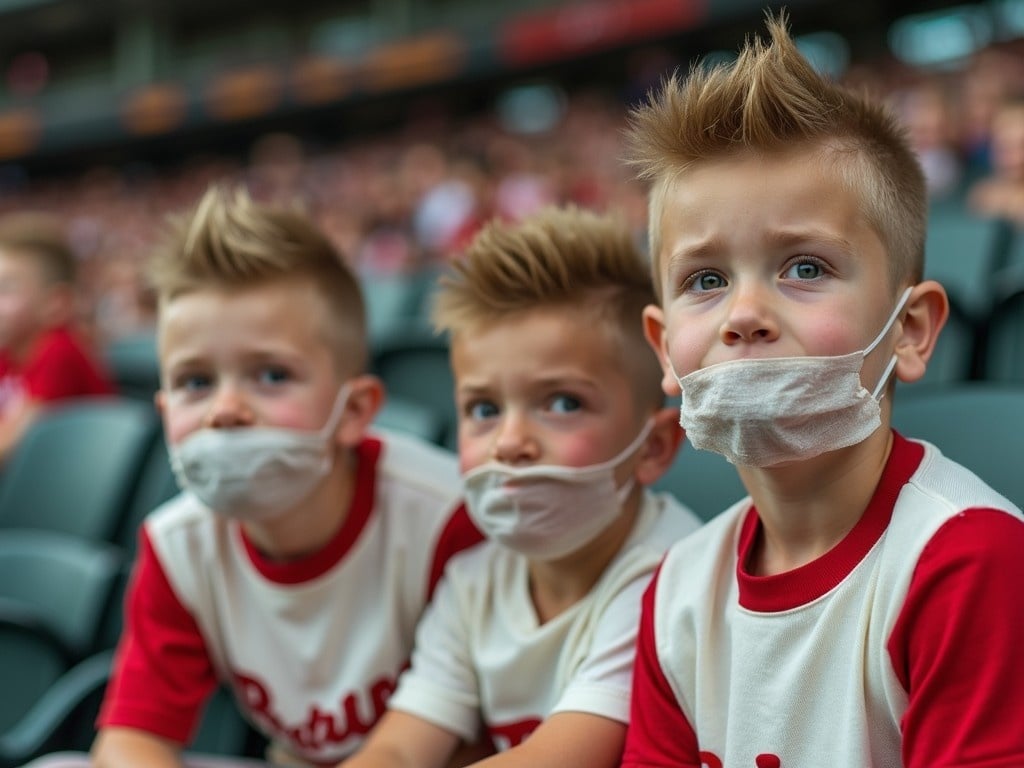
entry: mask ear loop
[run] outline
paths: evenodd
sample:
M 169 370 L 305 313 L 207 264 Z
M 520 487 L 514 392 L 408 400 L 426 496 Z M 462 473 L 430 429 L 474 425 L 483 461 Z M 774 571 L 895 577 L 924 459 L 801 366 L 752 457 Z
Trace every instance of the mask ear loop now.
M 326 440 L 331 434 L 337 430 L 351 393 L 351 387 L 350 382 L 346 382 L 340 389 L 334 403 L 332 410 L 327 419 L 324 425 L 319 431 L 320 437 Z
M 898 318 L 908 299 L 914 286 L 907 287 L 882 330 L 875 339 L 863 352 L 864 357 L 871 353 L 886 336 Z M 898 357 L 894 354 L 891 359 L 871 395 L 878 402 L 884 395 L 883 391 L 898 361 Z

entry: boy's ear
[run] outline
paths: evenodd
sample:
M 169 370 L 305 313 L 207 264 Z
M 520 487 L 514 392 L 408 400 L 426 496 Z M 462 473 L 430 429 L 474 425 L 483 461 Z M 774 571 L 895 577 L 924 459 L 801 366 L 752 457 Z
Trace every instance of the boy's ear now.
M 927 280 L 915 285 L 907 302 L 907 308 L 901 324 L 901 330 L 895 346 L 897 361 L 895 372 L 897 378 L 904 382 L 913 382 L 923 377 L 941 330 L 949 314 L 949 302 L 944 288 L 935 280 Z
M 663 374 L 661 384 L 663 392 L 670 397 L 679 395 L 681 390 L 668 362 L 667 339 L 664 322 L 664 313 L 661 307 L 654 305 L 647 305 L 643 311 L 643 325 L 645 337 L 655 353 L 661 366 Z
M 641 450 L 640 459 L 635 470 L 636 481 L 642 486 L 649 486 L 659 479 L 673 463 L 684 438 L 684 432 L 679 425 L 679 414 L 677 408 L 661 408 L 652 415 L 653 427 Z
M 385 400 L 383 384 L 377 377 L 369 374 L 363 374 L 349 380 L 350 391 L 347 403 L 336 433 L 336 441 L 340 446 L 354 447 L 362 440 Z

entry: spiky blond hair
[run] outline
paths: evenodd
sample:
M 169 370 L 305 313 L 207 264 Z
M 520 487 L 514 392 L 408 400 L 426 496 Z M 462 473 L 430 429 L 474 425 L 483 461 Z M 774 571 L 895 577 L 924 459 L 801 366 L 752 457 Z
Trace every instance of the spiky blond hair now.
M 212 185 L 193 208 L 184 214 L 170 217 L 164 238 L 154 250 L 149 265 L 149 276 L 161 306 L 181 295 L 202 289 L 234 290 L 278 280 L 308 278 L 311 289 L 321 295 L 330 311 L 330 327 L 324 329 L 326 340 L 334 346 L 339 364 L 344 369 L 359 371 L 366 367 L 367 351 L 365 311 L 362 293 L 357 279 L 335 247 L 307 215 L 297 208 L 255 203 L 243 188 Z M 307 307 L 295 307 L 296 312 L 308 311 Z
M 892 291 L 904 282 L 919 280 L 923 269 L 927 201 L 923 173 L 898 120 L 882 105 L 838 85 L 817 73 L 799 52 L 787 30 L 785 15 L 766 18 L 770 42 L 748 38 L 735 63 L 708 68 L 694 67 L 685 79 L 673 73 L 645 104 L 633 110 L 627 135 L 630 161 L 643 179 L 650 180 L 649 237 L 656 287 L 660 294 L 658 267 L 662 261 L 660 227 L 668 194 L 689 168 L 702 161 L 730 156 L 747 151 L 783 153 L 801 147 L 818 151 L 833 161 L 838 181 L 860 199 L 863 214 L 887 248 L 891 262 Z
M 517 224 L 494 219 L 478 233 L 461 259 L 453 264 L 451 273 L 441 278 L 435 299 L 433 317 L 437 330 L 450 332 L 453 338 L 504 322 L 515 322 L 520 314 L 531 309 L 557 307 L 573 313 L 589 313 L 607 333 L 634 382 L 638 404 L 661 404 L 660 369 L 642 334 L 642 309 L 655 300 L 648 265 L 625 223 L 619 218 L 569 206 L 546 208 Z

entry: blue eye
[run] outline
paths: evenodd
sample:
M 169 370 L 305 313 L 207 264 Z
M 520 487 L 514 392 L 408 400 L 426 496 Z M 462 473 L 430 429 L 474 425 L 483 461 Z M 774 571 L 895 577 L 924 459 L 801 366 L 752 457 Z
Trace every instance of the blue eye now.
M 489 401 L 475 401 L 467 404 L 464 410 L 466 416 L 470 419 L 475 421 L 479 421 L 493 418 L 498 415 L 499 411 L 496 405 Z
M 190 392 L 201 391 L 207 389 L 211 386 L 213 381 L 212 377 L 204 374 L 184 374 L 174 378 L 171 388 L 180 389 Z
M 783 276 L 800 280 L 812 280 L 821 277 L 824 273 L 822 266 L 817 261 L 804 259 L 789 266 Z
M 554 397 L 551 402 L 550 409 L 555 412 L 560 413 L 569 413 L 577 411 L 581 409 L 582 405 L 581 401 L 576 397 L 569 395 L 562 394 Z
M 291 375 L 289 371 L 279 366 L 269 366 L 260 370 L 258 377 L 260 383 L 269 385 L 278 384 L 291 380 Z
M 724 287 L 728 284 L 723 276 L 717 272 L 709 271 L 701 271 L 690 276 L 686 281 L 684 285 L 684 289 L 699 292 L 714 291 Z

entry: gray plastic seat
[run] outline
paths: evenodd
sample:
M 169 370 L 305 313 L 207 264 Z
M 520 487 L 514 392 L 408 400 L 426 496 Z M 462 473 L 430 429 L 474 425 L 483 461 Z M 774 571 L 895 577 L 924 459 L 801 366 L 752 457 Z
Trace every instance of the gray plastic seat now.
M 677 455 L 673 464 L 663 476 L 652 485 L 654 489 L 670 492 L 703 520 L 707 521 L 747 495 L 734 465 L 718 454 L 696 449 L 684 442 Z
M 906 437 L 923 439 L 936 445 L 944 454 L 967 467 L 1018 506 L 1024 506 L 1024 465 L 1021 458 L 1024 453 L 1024 387 L 988 382 L 969 382 L 964 384 L 939 387 L 924 387 L 917 391 L 910 387 L 901 390 L 894 402 L 892 418 L 893 427 Z
M 57 531 L 92 539 L 113 540 L 134 491 L 142 467 L 159 432 L 159 420 L 153 405 L 121 398 L 79 400 L 62 404 L 47 411 L 32 425 L 11 455 L 0 474 L 0 528 L 30 528 Z

